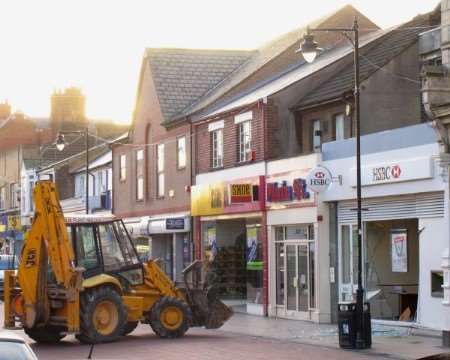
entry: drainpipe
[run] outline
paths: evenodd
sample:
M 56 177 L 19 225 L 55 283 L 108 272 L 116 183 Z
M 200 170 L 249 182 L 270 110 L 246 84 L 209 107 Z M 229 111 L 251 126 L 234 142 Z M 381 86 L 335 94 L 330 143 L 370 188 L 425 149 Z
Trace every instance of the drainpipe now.
M 267 223 L 266 191 L 267 161 L 268 157 L 267 150 L 267 114 L 266 110 L 267 104 L 267 98 L 265 98 L 260 101 L 259 105 L 261 109 L 261 117 L 263 121 L 263 151 L 264 171 L 264 175 L 260 177 L 259 186 L 260 184 L 259 193 L 260 205 L 262 213 L 262 218 L 261 222 L 262 230 L 261 232 L 262 236 L 263 260 L 263 312 L 264 316 L 269 316 L 269 279 L 270 275 L 269 270 L 270 270 L 269 263 L 269 248 L 270 244 L 269 237 L 269 233 Z

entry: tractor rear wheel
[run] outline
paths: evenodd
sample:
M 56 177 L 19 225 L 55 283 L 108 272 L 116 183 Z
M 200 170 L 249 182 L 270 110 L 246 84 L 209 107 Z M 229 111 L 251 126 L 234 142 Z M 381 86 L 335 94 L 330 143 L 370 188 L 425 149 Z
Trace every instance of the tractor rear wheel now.
M 150 317 L 150 324 L 154 332 L 161 338 L 177 338 L 183 336 L 188 329 L 192 319 L 192 315 L 188 305 L 173 297 L 162 297 L 152 306 Z
M 80 299 L 80 334 L 76 335 L 77 339 L 81 342 L 91 344 L 115 341 L 122 335 L 127 321 L 127 316 L 125 307 L 120 296 L 116 290 L 109 286 L 101 286 L 101 287 L 90 289 L 84 292 Z
M 24 328 L 24 332 L 33 340 L 38 343 L 48 344 L 57 343 L 66 336 L 62 333 L 63 329 L 53 326 L 46 326 L 43 327 Z
M 139 323 L 138 321 L 130 321 L 125 324 L 125 326 L 122 335 L 125 336 L 129 334 L 134 331 L 137 327 Z

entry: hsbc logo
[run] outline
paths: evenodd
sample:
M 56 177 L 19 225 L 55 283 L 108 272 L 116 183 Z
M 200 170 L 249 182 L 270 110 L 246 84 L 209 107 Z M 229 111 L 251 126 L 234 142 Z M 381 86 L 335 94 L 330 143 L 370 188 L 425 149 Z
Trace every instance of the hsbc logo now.
M 402 173 L 400 166 L 398 165 L 396 165 L 392 167 L 391 171 L 392 177 L 397 179 L 398 178 L 401 176 L 401 171 Z
M 325 173 L 320 171 L 319 171 L 315 173 L 315 177 L 318 179 L 321 179 L 325 177 Z
M 385 181 L 400 179 L 402 172 L 400 165 L 395 165 L 391 166 L 386 166 L 376 167 L 372 169 L 372 179 L 374 182 Z

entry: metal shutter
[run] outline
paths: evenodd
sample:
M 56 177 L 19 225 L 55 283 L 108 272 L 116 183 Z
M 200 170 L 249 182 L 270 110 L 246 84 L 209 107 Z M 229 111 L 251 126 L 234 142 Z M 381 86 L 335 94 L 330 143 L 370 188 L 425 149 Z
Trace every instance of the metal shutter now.
M 431 218 L 444 216 L 444 192 L 435 192 L 433 193 L 428 193 L 368 199 L 363 199 L 362 206 L 363 209 L 362 216 L 363 221 L 385 220 L 413 218 Z M 356 223 L 357 219 L 357 201 L 343 201 L 338 203 L 338 223 Z

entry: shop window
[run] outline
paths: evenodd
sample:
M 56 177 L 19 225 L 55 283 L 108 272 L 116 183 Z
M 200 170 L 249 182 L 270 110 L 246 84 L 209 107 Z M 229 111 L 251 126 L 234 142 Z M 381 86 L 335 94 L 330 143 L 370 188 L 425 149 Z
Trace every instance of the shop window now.
M 432 297 L 436 297 L 443 298 L 444 294 L 443 287 L 442 289 L 443 281 L 443 272 L 441 271 L 431 271 L 431 295 Z
M 306 225 L 296 225 L 292 226 L 287 226 L 286 229 L 286 240 L 307 240 L 308 238 L 308 226 Z
M 284 243 L 276 243 L 276 297 L 276 301 L 277 305 L 284 305 L 284 292 L 285 288 L 284 279 L 284 275 L 285 271 L 284 266 Z M 276 230 L 283 229 L 282 227 L 277 227 Z
M 342 236 L 341 241 L 342 253 L 341 260 L 342 266 L 341 264 L 342 274 L 342 283 L 346 284 L 350 282 L 351 273 L 350 262 L 350 230 L 349 226 L 342 226 Z
M 177 139 L 177 167 L 178 169 L 182 169 L 186 167 L 186 136 L 185 138 L 184 136 Z

